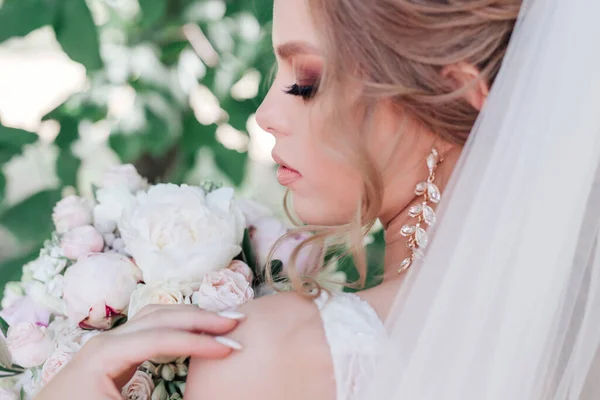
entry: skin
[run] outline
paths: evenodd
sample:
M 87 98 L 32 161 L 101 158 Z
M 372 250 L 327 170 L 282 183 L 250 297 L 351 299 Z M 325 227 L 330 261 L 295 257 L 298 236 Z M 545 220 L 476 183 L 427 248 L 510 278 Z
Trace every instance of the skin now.
M 37 399 L 69 398 L 80 392 L 87 399 L 119 398 L 117 387 L 130 376 L 132 367 L 159 354 L 192 355 L 185 397 L 191 399 L 319 399 L 330 400 L 335 398 L 332 361 L 317 307 L 312 301 L 291 292 L 257 299 L 239 310 L 248 317 L 242 322 L 229 320 L 197 310 L 186 309 L 185 314 L 153 308 L 149 312 L 86 346 Z M 360 175 L 353 166 L 332 155 L 323 144 L 328 133 L 323 124 L 324 116 L 316 104 L 285 92 L 292 84 L 310 85 L 317 79 L 325 61 L 322 55 L 323 47 L 304 0 L 275 0 L 274 11 L 273 43 L 278 69 L 273 85 L 257 114 L 259 125 L 275 137 L 274 157 L 302 175 L 287 187 L 293 192 L 295 213 L 308 224 L 331 225 L 347 223 L 355 211 L 360 191 Z M 409 255 L 405 240 L 398 231 L 408 221 L 407 210 L 415 201 L 414 186 L 428 176 L 424 161 L 434 145 L 445 158 L 436 173 L 436 183 L 443 189 L 460 155 L 461 148 L 441 141 L 436 135 L 409 118 L 402 118 L 383 103 L 376 115 L 376 126 L 367 147 L 382 172 L 385 184 L 382 209 L 379 217 L 386 230 L 385 270 L 393 277 L 377 287 L 360 293 L 360 297 L 369 302 L 381 318 L 385 318 L 403 278 L 394 274 L 401 260 Z M 439 77 L 455 84 L 457 88 L 465 86 L 479 76 L 477 68 L 465 63 L 446 66 Z M 488 93 L 487 84 L 479 83 L 465 92 L 464 97 L 477 109 L 482 108 Z M 244 345 L 241 351 L 232 351 L 211 339 L 211 334 L 222 335 L 229 332 L 229 337 Z M 402 127 L 403 137 L 398 146 L 390 146 Z

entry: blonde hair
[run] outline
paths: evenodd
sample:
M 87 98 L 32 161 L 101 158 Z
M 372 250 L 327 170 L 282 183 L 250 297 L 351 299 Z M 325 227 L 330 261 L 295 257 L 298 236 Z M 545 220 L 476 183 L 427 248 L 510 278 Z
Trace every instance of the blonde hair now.
M 380 212 L 384 188 L 381 173 L 367 152 L 365 144 L 376 107 L 383 102 L 390 104 L 402 115 L 407 115 L 438 135 L 441 140 L 460 145 L 464 144 L 479 112 L 461 96 L 467 88 L 457 89 L 440 74 L 444 66 L 465 62 L 480 69 L 480 78 L 492 84 L 501 66 L 521 5 L 520 0 L 308 0 L 316 27 L 325 43 L 325 64 L 316 100 L 320 97 L 329 99 L 320 103 L 330 106 L 328 123 L 338 135 L 329 136 L 329 146 L 362 174 L 362 200 L 352 221 L 343 226 L 332 227 L 302 226 L 280 239 L 271 253 L 283 242 L 300 231 L 309 231 L 315 234 L 295 249 L 288 267 L 293 287 L 303 293 L 314 286 L 310 273 L 302 277 L 297 276 L 295 266 L 298 255 L 306 246 L 317 246 L 324 251 L 327 246 L 347 244 L 361 277 L 357 285 L 364 285 L 367 269 L 366 252 L 362 238 L 372 226 Z M 354 104 L 340 104 L 347 86 L 357 84 L 362 90 Z M 356 125 L 356 110 L 360 110 L 361 122 Z

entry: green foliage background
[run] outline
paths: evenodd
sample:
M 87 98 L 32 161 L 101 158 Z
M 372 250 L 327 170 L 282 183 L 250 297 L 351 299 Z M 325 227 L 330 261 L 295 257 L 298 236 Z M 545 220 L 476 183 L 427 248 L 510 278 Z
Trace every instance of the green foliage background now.
M 58 188 L 38 193 L 9 208 L 5 201 L 6 180 L 1 171 L 2 165 L 21 153 L 25 145 L 37 142 L 38 136 L 34 133 L 2 126 L 0 120 L 0 224 L 9 230 L 30 253 L 0 265 L 0 284 L 18 277 L 23 263 L 36 257 L 43 241 L 49 237 L 52 230 L 51 211 L 66 187 L 77 187 L 77 173 L 82 161 L 73 153 L 72 145 L 78 139 L 81 123 L 107 120 L 110 124 L 109 144 L 123 162 L 134 163 L 142 175 L 153 181 L 183 182 L 186 176 L 197 163 L 199 149 L 209 149 L 218 168 L 236 185 L 241 185 L 245 175 L 249 154 L 227 148 L 217 140 L 216 131 L 220 124 L 226 123 L 245 133 L 249 116 L 255 112 L 266 93 L 268 79 L 274 64 L 270 41 L 272 0 L 4 0 L 0 0 L 0 43 L 12 38 L 24 36 L 41 27 L 51 26 L 58 42 L 69 57 L 86 68 L 90 86 L 85 91 L 74 95 L 45 116 L 43 120 L 54 120 L 60 124 L 60 131 L 53 144 L 60 149 L 55 168 L 61 183 Z M 199 55 L 204 62 L 196 80 L 209 89 L 218 100 L 224 117 L 209 125 L 203 125 L 198 121 L 190 104 L 190 94 L 173 77 L 182 66 L 184 52 L 198 51 L 192 38 L 201 31 L 218 55 L 218 59 L 208 60 Z M 135 108 L 144 118 L 134 128 L 111 119 L 108 110 L 107 90 L 117 85 L 127 85 L 135 91 Z M 231 88 L 250 71 L 261 76 L 258 93 L 252 98 L 234 98 Z M 155 68 L 146 70 L 132 67 L 141 50 L 150 54 Z M 140 10 L 134 15 L 124 16 L 117 4 L 137 2 Z M 376 237 L 372 262 L 380 264 L 381 237 Z M 94 7 L 100 5 L 108 14 L 100 21 L 94 19 Z

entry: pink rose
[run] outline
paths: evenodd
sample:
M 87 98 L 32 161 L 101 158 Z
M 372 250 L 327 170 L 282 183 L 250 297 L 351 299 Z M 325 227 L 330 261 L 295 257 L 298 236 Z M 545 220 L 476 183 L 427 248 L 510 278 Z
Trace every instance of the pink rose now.
M 152 378 L 148 373 L 141 371 L 136 371 L 136 372 L 130 381 L 123 387 L 122 392 L 123 399 L 130 400 L 149 400 L 152 398 L 152 394 L 155 388 Z
M 41 326 L 47 326 L 50 319 L 51 313 L 47 308 L 40 305 L 29 296 L 28 295 L 20 298 L 13 303 L 10 307 L 5 309 L 0 312 L 0 316 L 11 326 L 26 322 Z
M 94 253 L 80 259 L 65 272 L 64 294 L 63 298 L 67 308 L 67 316 L 82 328 L 87 329 L 110 329 L 117 320 L 126 315 L 131 296 L 138 284 L 142 279 L 141 271 L 128 257 L 115 253 Z
M 102 188 L 124 188 L 133 193 L 146 189 L 148 186 L 147 180 L 140 176 L 135 167 L 131 164 L 125 164 L 112 167 L 105 173 L 102 184 Z
M 92 206 L 88 200 L 77 196 L 69 196 L 58 202 L 53 211 L 52 218 L 58 233 L 65 233 L 77 227 L 92 224 Z
M 231 263 L 228 267 L 229 270 L 242 274 L 250 284 L 252 283 L 254 278 L 254 274 L 250 267 L 246 264 L 244 262 L 237 260 L 235 260 L 231 262 Z
M 61 246 L 64 256 L 72 260 L 76 260 L 90 253 L 97 253 L 102 251 L 104 247 L 104 239 L 96 229 L 90 225 L 84 225 L 86 226 L 77 227 L 65 234 L 61 241 Z
M 52 354 L 46 361 L 43 366 L 42 371 L 42 385 L 46 385 L 73 357 L 73 353 L 58 351 Z
M 266 266 L 268 256 L 277 240 L 289 231 L 289 227 L 277 218 L 270 217 L 258 219 L 250 229 L 251 235 L 251 239 L 260 268 Z M 272 259 L 279 260 L 283 263 L 284 271 L 287 271 L 287 267 L 293 251 L 298 245 L 310 237 L 308 233 L 302 233 L 286 240 L 277 249 Z M 309 247 L 302 250 L 298 256 L 296 268 L 299 274 L 307 271 L 314 267 L 317 261 L 316 256 L 312 256 L 312 248 Z
M 31 368 L 39 366 L 44 363 L 54 350 L 54 345 L 52 341 L 46 334 L 46 329 L 43 327 L 39 327 L 31 323 L 20 323 L 9 328 L 7 336 L 6 343 L 11 353 L 14 363 L 25 368 Z
M 198 291 L 192 295 L 192 303 L 197 305 L 201 308 L 209 311 L 218 312 L 237 308 L 253 298 L 255 293 L 243 274 L 227 269 L 216 271 L 206 274 Z

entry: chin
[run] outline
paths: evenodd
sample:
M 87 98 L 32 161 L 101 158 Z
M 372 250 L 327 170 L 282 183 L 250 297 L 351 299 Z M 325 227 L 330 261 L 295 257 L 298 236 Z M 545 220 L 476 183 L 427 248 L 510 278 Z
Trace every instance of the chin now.
M 355 210 L 346 210 L 334 204 L 324 204 L 316 199 L 304 199 L 294 197 L 293 202 L 293 210 L 299 220 L 308 225 L 329 226 L 337 226 L 349 223 L 353 215 Z

